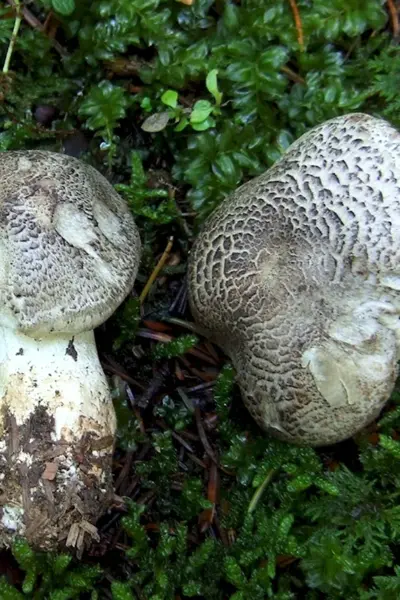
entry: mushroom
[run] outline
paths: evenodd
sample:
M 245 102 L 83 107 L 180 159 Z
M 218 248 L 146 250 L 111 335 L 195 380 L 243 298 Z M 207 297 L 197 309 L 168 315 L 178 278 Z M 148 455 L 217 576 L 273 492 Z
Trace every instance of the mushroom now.
M 280 439 L 302 445 L 322 446 L 335 443 L 352 436 L 375 419 L 390 396 L 395 384 L 399 354 L 400 272 L 400 134 L 386 121 L 363 114 L 351 114 L 330 120 L 312 129 L 292 144 L 280 160 L 265 173 L 243 185 L 217 208 L 205 224 L 194 245 L 189 262 L 190 301 L 194 318 L 224 350 L 233 362 L 244 402 L 251 414 L 263 429 Z
M 140 252 L 140 241 L 137 229 L 128 207 L 105 178 L 93 168 L 69 156 L 37 150 L 0 153 L 0 546 L 7 545 L 17 536 L 24 536 L 35 549 L 52 550 L 67 545 L 83 547 L 90 534 L 96 536 L 95 522 L 108 506 L 112 497 L 111 464 L 116 421 L 109 389 L 98 358 L 93 330 L 108 318 L 131 290 L 137 271 Z

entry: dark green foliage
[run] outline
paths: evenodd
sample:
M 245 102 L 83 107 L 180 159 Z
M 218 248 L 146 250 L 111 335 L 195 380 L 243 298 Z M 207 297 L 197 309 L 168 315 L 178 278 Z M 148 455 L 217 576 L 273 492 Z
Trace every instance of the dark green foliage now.
M 97 594 L 94 590 L 94 585 L 101 575 L 101 571 L 97 566 L 81 565 L 75 565 L 72 560 L 72 556 L 65 554 L 54 555 L 48 554 L 35 554 L 23 540 L 17 540 L 13 547 L 13 554 L 18 563 L 25 573 L 25 577 L 22 586 L 22 592 L 17 591 L 13 586 L 9 585 L 4 578 L 0 578 L 0 599 L 5 600 L 20 600 L 24 599 L 39 600 L 73 600 L 81 597 L 82 592 L 91 592 L 91 600 L 97 600 Z
M 163 417 L 167 424 L 176 431 L 182 430 L 186 427 L 191 424 L 193 416 L 193 410 L 189 410 L 189 409 L 184 402 L 176 402 L 167 395 L 162 399 L 162 404 L 154 408 L 153 415 Z
M 173 341 L 161 344 L 161 343 L 156 345 L 152 352 L 152 356 L 154 359 L 169 358 L 180 356 L 184 354 L 198 342 L 197 336 L 191 334 L 187 334 L 181 336 Z
M 102 81 L 89 89 L 85 98 L 81 104 L 79 110 L 79 114 L 86 118 L 86 126 L 97 134 L 102 137 L 104 141 L 102 144 L 103 148 L 109 148 L 111 157 L 115 151 L 115 146 L 119 138 L 113 133 L 119 123 L 126 116 L 127 102 L 127 98 L 123 88 L 114 85 L 108 81 Z
M 172 524 L 162 523 L 157 534 L 157 542 L 155 546 L 150 543 L 150 539 L 140 522 L 140 515 L 143 511 L 131 503 L 129 516 L 123 519 L 124 528 L 134 541 L 127 554 L 137 568 L 130 574 L 130 585 L 138 585 L 148 599 L 161 600 L 172 598 L 179 589 L 186 597 L 200 596 L 211 591 L 212 597 L 219 598 L 218 589 L 212 590 L 216 580 L 216 568 L 209 565 L 215 562 L 220 551 L 219 544 L 211 539 L 207 539 L 194 550 L 189 547 L 187 526 L 179 523 Z M 121 588 L 121 584 L 114 584 L 113 599 L 118 600 L 118 594 L 122 589 L 125 594 L 130 592 L 129 585 Z
M 140 302 L 138 298 L 129 297 L 124 303 L 123 305 L 117 312 L 114 319 L 119 330 L 119 334 L 115 338 L 113 346 L 114 350 L 119 350 L 125 343 L 131 340 L 135 337 L 138 325 L 140 321 Z
M 69 16 L 70 15 L 74 12 L 75 8 L 75 1 L 73 0 L 52 0 L 51 4 L 52 4 L 53 9 L 58 13 L 65 16 Z
M 134 215 L 143 217 L 159 224 L 166 224 L 176 218 L 178 214 L 176 206 L 172 196 L 171 197 L 166 189 L 149 189 L 147 186 L 147 177 L 144 171 L 140 155 L 138 152 L 133 152 L 131 158 L 131 177 L 129 185 L 120 184 L 116 186 L 117 191 L 121 192 L 126 199 L 130 206 Z M 154 205 L 154 199 L 165 199 L 160 203 Z
M 15 66 L 21 57 L 31 74 L 24 74 L 24 85 L 13 85 L 7 96 L 10 102 L 13 90 L 24 89 L 16 104 L 32 102 L 32 94 L 48 101 L 52 91 L 44 91 L 50 82 L 72 120 L 78 115 L 85 119 L 85 126 L 97 134 L 102 152 L 107 152 L 110 160 L 119 160 L 119 129 L 125 117 L 137 123 L 151 112 L 181 106 L 180 97 L 172 104 L 161 100 L 175 91 L 186 97 L 185 87 L 195 83 L 198 93 L 182 106 L 196 116 L 192 124 L 201 129 L 214 127 L 205 133 L 176 131 L 163 140 L 174 156 L 174 173 L 178 181 L 189 184 L 188 197 L 201 220 L 221 198 L 247 178 L 258 174 L 278 158 L 290 142 L 307 128 L 335 115 L 354 110 L 374 110 L 396 120 L 399 49 L 385 33 L 372 37 L 370 32 L 382 30 L 388 18 L 380 0 L 337 0 L 333 2 L 298 0 L 304 35 L 305 52 L 300 52 L 293 15 L 288 0 L 246 0 L 239 5 L 230 1 L 222 4 L 211 0 L 196 0 L 191 8 L 172 0 L 104 0 L 94 3 L 82 1 L 70 15 L 73 0 L 57 0 L 67 39 L 80 41 L 65 61 L 64 72 L 46 37 L 26 28 L 20 33 L 13 59 Z M 128 94 L 126 80 L 105 80 L 101 61 L 118 61 L 125 53 L 127 64 L 131 60 L 145 85 L 135 96 Z M 18 125 L 14 123 L 7 131 L 5 149 L 25 144 L 28 133 L 23 138 L 18 130 L 32 118 L 19 111 Z M 164 222 L 175 216 L 173 203 L 154 213 L 152 206 L 142 203 L 137 209 L 141 215 Z M 151 49 L 155 56 L 148 61 L 132 57 L 133 47 Z M 207 77 L 218 71 L 217 96 L 212 92 Z M 3 20 L 3 39 L 7 39 L 12 23 L 12 18 Z M 27 79 L 35 83 L 27 93 Z M 213 96 L 218 111 L 209 103 Z M 213 109 L 212 121 L 205 113 Z
M 150 597 L 167 599 L 178 593 L 183 597 L 198 595 L 210 600 L 226 598 L 245 599 L 280 598 L 284 600 L 303 596 L 307 588 L 317 590 L 336 600 L 343 598 L 385 599 L 398 590 L 399 576 L 394 560 L 400 535 L 399 482 L 399 470 L 393 463 L 392 480 L 382 480 L 379 463 L 393 455 L 393 445 L 388 442 L 392 428 L 400 424 L 399 413 L 396 409 L 382 420 L 381 444 L 377 446 L 360 437 L 360 459 L 366 466 L 360 472 L 353 472 L 343 465 L 327 471 L 317 453 L 310 449 L 301 449 L 259 436 L 239 434 L 238 425 L 230 422 L 230 427 L 237 430 L 237 435 L 220 443 L 223 465 L 236 475 L 225 479 L 221 504 L 225 507 L 221 516 L 221 524 L 226 531 L 235 531 L 235 541 L 228 547 L 207 536 L 193 554 L 181 518 L 189 519 L 210 505 L 202 495 L 202 485 L 199 480 L 187 478 L 178 503 L 170 506 L 167 521 L 161 521 L 161 531 L 154 537 L 147 534 L 139 518 L 146 513 L 132 503 L 124 525 L 132 540 L 128 555 L 135 572 L 129 579 Z M 138 472 L 154 480 L 158 471 L 159 486 L 178 471 L 172 440 L 167 434 L 160 434 L 154 438 L 155 457 L 141 466 Z M 220 377 L 215 394 L 220 426 L 229 424 L 228 408 L 233 372 L 228 366 Z M 278 566 L 280 557 L 289 557 L 293 566 L 287 575 L 281 574 Z M 207 571 L 194 557 L 207 555 Z M 221 590 L 228 590 L 230 585 L 231 593 L 226 597 Z M 164 502 L 167 497 L 163 490 L 160 495 Z

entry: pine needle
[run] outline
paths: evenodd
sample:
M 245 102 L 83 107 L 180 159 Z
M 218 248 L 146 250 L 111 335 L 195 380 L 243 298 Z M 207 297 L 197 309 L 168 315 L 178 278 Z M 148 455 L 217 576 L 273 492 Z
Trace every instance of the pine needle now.
M 158 276 L 164 265 L 171 251 L 173 244 L 173 236 L 169 240 L 167 245 L 162 255 L 153 271 L 150 276 L 147 282 L 140 295 L 139 300 L 142 305 L 149 292 L 154 282 Z

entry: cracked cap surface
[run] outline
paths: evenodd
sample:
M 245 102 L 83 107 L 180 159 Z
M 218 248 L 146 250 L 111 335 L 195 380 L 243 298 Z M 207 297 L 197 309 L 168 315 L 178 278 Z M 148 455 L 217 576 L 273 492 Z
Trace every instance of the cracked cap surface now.
M 400 286 L 400 134 L 385 121 L 363 114 L 352 114 L 330 120 L 311 130 L 296 141 L 276 164 L 261 176 L 243 185 L 217 208 L 205 224 L 194 245 L 189 262 L 190 301 L 194 317 L 231 358 L 236 369 L 243 398 L 250 412 L 262 427 L 277 437 L 291 442 L 316 446 L 334 443 L 349 437 L 376 417 L 390 396 L 396 379 L 399 342 Z
M 0 322 L 32 335 L 59 332 L 77 333 L 95 328 L 109 317 L 128 294 L 134 283 L 140 259 L 140 240 L 137 228 L 128 207 L 109 182 L 94 168 L 66 155 L 37 150 L 0 152 L 0 301 L 3 308 Z

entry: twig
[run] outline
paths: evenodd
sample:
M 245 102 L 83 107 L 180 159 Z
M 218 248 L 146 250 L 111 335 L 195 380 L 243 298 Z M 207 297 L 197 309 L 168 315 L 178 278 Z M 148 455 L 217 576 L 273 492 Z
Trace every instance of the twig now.
M 185 388 L 187 393 L 192 393 L 205 390 L 213 387 L 217 383 L 214 381 L 209 381 L 211 382 L 203 383 L 199 384 L 189 388 Z
M 200 410 L 198 406 L 195 409 L 195 415 L 197 428 L 199 435 L 201 441 L 203 446 L 206 453 L 212 461 L 216 464 L 218 464 L 218 460 L 207 438 L 202 422 Z
M 3 74 L 7 74 L 9 70 L 10 62 L 14 47 L 18 34 L 20 26 L 22 20 L 20 0 L 15 0 L 14 6 L 16 13 L 14 25 L 13 30 L 9 44 L 4 64 L 2 72 Z
M 153 284 L 163 267 L 169 255 L 172 248 L 173 242 L 173 236 L 169 240 L 167 245 L 161 257 L 149 278 L 139 297 L 140 303 L 142 304 L 147 296 Z
M 174 431 L 172 431 L 172 437 L 178 441 L 189 453 L 194 454 L 194 449 L 190 446 L 191 445 L 187 442 L 180 436 Z M 156 420 L 156 424 L 160 426 L 163 430 L 169 430 L 169 427 L 161 420 Z
M 30 11 L 26 7 L 22 7 L 22 16 L 26 23 L 30 25 L 34 29 L 36 29 L 45 34 L 44 27 L 40 20 Z M 69 56 L 67 50 L 56 40 L 52 38 L 49 38 L 53 46 L 58 53 L 63 57 Z M 9 5 L 16 8 L 17 0 L 6 0 Z
M 212 525 L 215 515 L 216 505 L 218 500 L 219 484 L 219 475 L 217 466 L 213 461 L 210 466 L 209 474 L 209 478 L 207 490 L 207 498 L 213 505 L 209 508 L 204 510 L 199 517 L 200 532 L 203 533 Z
M 108 362 L 108 364 L 102 361 L 102 365 L 103 369 L 114 374 L 118 376 L 123 380 L 132 385 L 139 388 L 140 390 L 144 390 L 145 386 L 125 372 L 121 366 L 116 363 L 109 355 L 104 355 L 104 357 Z
M 172 302 L 169 308 L 168 312 L 170 313 L 175 312 L 179 314 L 183 315 L 186 309 L 187 305 L 188 293 L 187 282 L 185 278 L 176 296 Z
M 296 2 L 296 0 L 289 0 L 290 5 L 292 10 L 296 28 L 297 32 L 297 38 L 300 48 L 300 49 L 303 53 L 304 50 L 304 40 L 302 24 L 299 11 Z
M 160 332 L 156 332 L 149 330 L 143 329 L 139 329 L 136 333 L 137 337 L 140 337 L 153 340 L 159 342 L 168 343 L 176 339 L 172 336 L 168 334 Z M 214 358 L 202 350 L 195 347 L 187 349 L 187 353 L 190 354 L 203 361 L 214 366 L 218 364 L 218 362 L 214 360 Z
M 141 395 L 137 400 L 137 404 L 141 409 L 145 409 L 148 405 L 154 396 L 159 392 L 163 385 L 166 378 L 170 373 L 168 363 L 166 362 L 156 370 L 154 375 L 150 382 Z
M 207 464 L 206 466 L 205 462 L 200 459 L 195 455 L 190 453 L 188 453 L 187 456 L 194 462 L 200 466 L 204 469 L 207 469 Z
M 400 29 L 399 18 L 396 6 L 394 0 L 387 0 L 387 5 L 390 17 L 393 33 L 393 35 L 395 38 L 399 36 Z
M 119 475 L 114 485 L 115 490 L 118 491 L 124 480 L 128 475 L 130 471 L 133 461 L 135 451 L 130 451 L 126 453 L 125 461 L 124 466 L 123 466 Z
M 187 321 L 183 319 L 177 318 L 176 317 L 164 316 L 163 319 L 165 322 L 185 328 L 193 332 L 194 333 L 205 336 L 205 330 L 193 322 Z
M 304 78 L 299 75 L 287 66 L 281 66 L 281 71 L 290 79 L 296 83 L 304 84 L 306 83 Z

